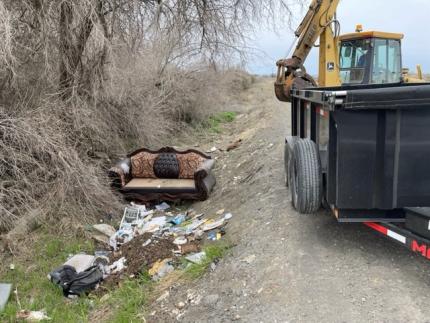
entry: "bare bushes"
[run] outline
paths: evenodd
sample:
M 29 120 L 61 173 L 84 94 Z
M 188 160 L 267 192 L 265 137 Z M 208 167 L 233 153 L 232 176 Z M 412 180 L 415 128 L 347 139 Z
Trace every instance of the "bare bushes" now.
M 73 119 L 61 116 L 69 107 L 61 106 L 61 102 L 52 102 L 31 111 L 15 114 L 2 110 L 0 116 L 0 175 L 2 179 L 0 189 L 0 227 L 2 231 L 11 229 L 18 218 L 38 212 L 38 223 L 55 218 L 70 217 L 86 222 L 115 206 L 115 200 L 107 187 L 101 169 L 87 158 L 79 153 L 79 142 L 74 140 L 70 130 L 74 128 L 75 134 L 80 130 L 69 122 Z M 51 113 L 56 110 L 60 113 Z
M 109 72 L 115 75 L 111 82 L 109 89 L 103 96 L 105 100 L 104 107 L 113 110 L 110 114 L 115 117 L 116 122 L 108 122 L 115 127 L 115 133 L 127 134 L 130 143 L 136 146 L 166 144 L 165 140 L 173 133 L 179 131 L 188 124 L 201 122 L 210 115 L 223 108 L 223 100 L 230 91 L 230 76 L 226 77 L 229 71 L 217 72 L 202 63 L 197 63 L 182 69 L 174 65 L 163 66 L 161 63 L 157 64 L 157 53 L 146 53 L 146 56 L 133 59 L 118 60 L 118 64 Z
M 287 6 L 283 0 L 263 1 L 212 1 L 68 0 L 59 1 L 49 0 L 2 0 L 0 7 L 0 233 L 9 230 L 17 223 L 29 219 L 38 223 L 63 218 L 87 222 L 118 207 L 118 201 L 107 185 L 105 173 L 109 157 L 113 159 L 136 147 L 168 144 L 167 139 L 191 123 L 200 122 L 221 108 L 229 92 L 249 86 L 244 76 L 241 81 L 231 83 L 238 74 L 225 71 L 231 61 L 238 62 L 243 57 L 240 45 L 244 39 L 243 30 L 251 28 L 253 19 L 260 19 Z M 107 156 L 102 161 L 94 157 Z
M 140 58 L 133 62 L 129 60 L 128 65 L 116 66 L 111 72 L 116 74 L 107 85 L 90 99 L 77 96 L 65 101 L 54 95 L 44 94 L 29 101 L 18 101 L 16 105 L 2 108 L 0 115 L 0 176 L 2 180 L 0 187 L 0 230 L 4 231 L 12 229 L 17 220 L 25 218 L 34 221 L 34 209 L 38 214 L 36 218 L 37 223 L 66 217 L 83 222 L 93 221 L 95 217 L 118 208 L 118 198 L 112 194 L 106 181 L 104 164 L 98 164 L 94 158 L 102 152 L 114 158 L 140 146 L 153 146 L 169 144 L 168 138 L 182 129 L 188 123 L 195 123 L 205 119 L 216 111 L 222 109 L 222 98 L 227 95 L 231 80 L 230 72 L 217 73 L 209 69 L 201 67 L 186 71 L 170 65 L 161 76 L 157 66 Z

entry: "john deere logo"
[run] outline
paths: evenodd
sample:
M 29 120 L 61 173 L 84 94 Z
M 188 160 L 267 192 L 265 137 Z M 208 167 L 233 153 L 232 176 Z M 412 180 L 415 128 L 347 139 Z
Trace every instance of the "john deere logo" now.
M 333 71 L 335 67 L 335 66 L 334 62 L 328 62 L 327 65 L 327 70 L 329 71 Z

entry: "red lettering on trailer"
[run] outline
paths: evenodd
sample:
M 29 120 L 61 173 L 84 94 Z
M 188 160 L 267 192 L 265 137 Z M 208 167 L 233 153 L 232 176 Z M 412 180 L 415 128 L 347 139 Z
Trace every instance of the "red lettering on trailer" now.
M 411 247 L 412 251 L 421 253 L 422 255 L 423 256 L 429 259 L 430 259 L 430 251 L 425 244 L 419 245 L 417 241 L 413 239 Z

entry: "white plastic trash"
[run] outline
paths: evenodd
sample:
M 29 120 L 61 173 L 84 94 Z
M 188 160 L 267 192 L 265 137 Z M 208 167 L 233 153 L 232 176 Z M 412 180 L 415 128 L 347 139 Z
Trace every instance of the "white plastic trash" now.
M 77 254 L 72 257 L 64 263 L 64 265 L 68 265 L 74 267 L 78 274 L 79 273 L 83 271 L 84 271 L 93 265 L 95 260 L 95 256 L 91 255 L 83 254 Z

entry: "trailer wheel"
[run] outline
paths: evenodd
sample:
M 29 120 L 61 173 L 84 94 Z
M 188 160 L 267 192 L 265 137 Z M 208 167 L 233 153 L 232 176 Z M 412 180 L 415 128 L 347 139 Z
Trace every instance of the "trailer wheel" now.
M 314 142 L 309 139 L 297 139 L 294 146 L 294 150 L 289 163 L 289 181 L 293 205 L 299 213 L 306 214 L 315 213 L 320 208 L 322 200 L 322 177 L 320 160 L 317 148 Z

